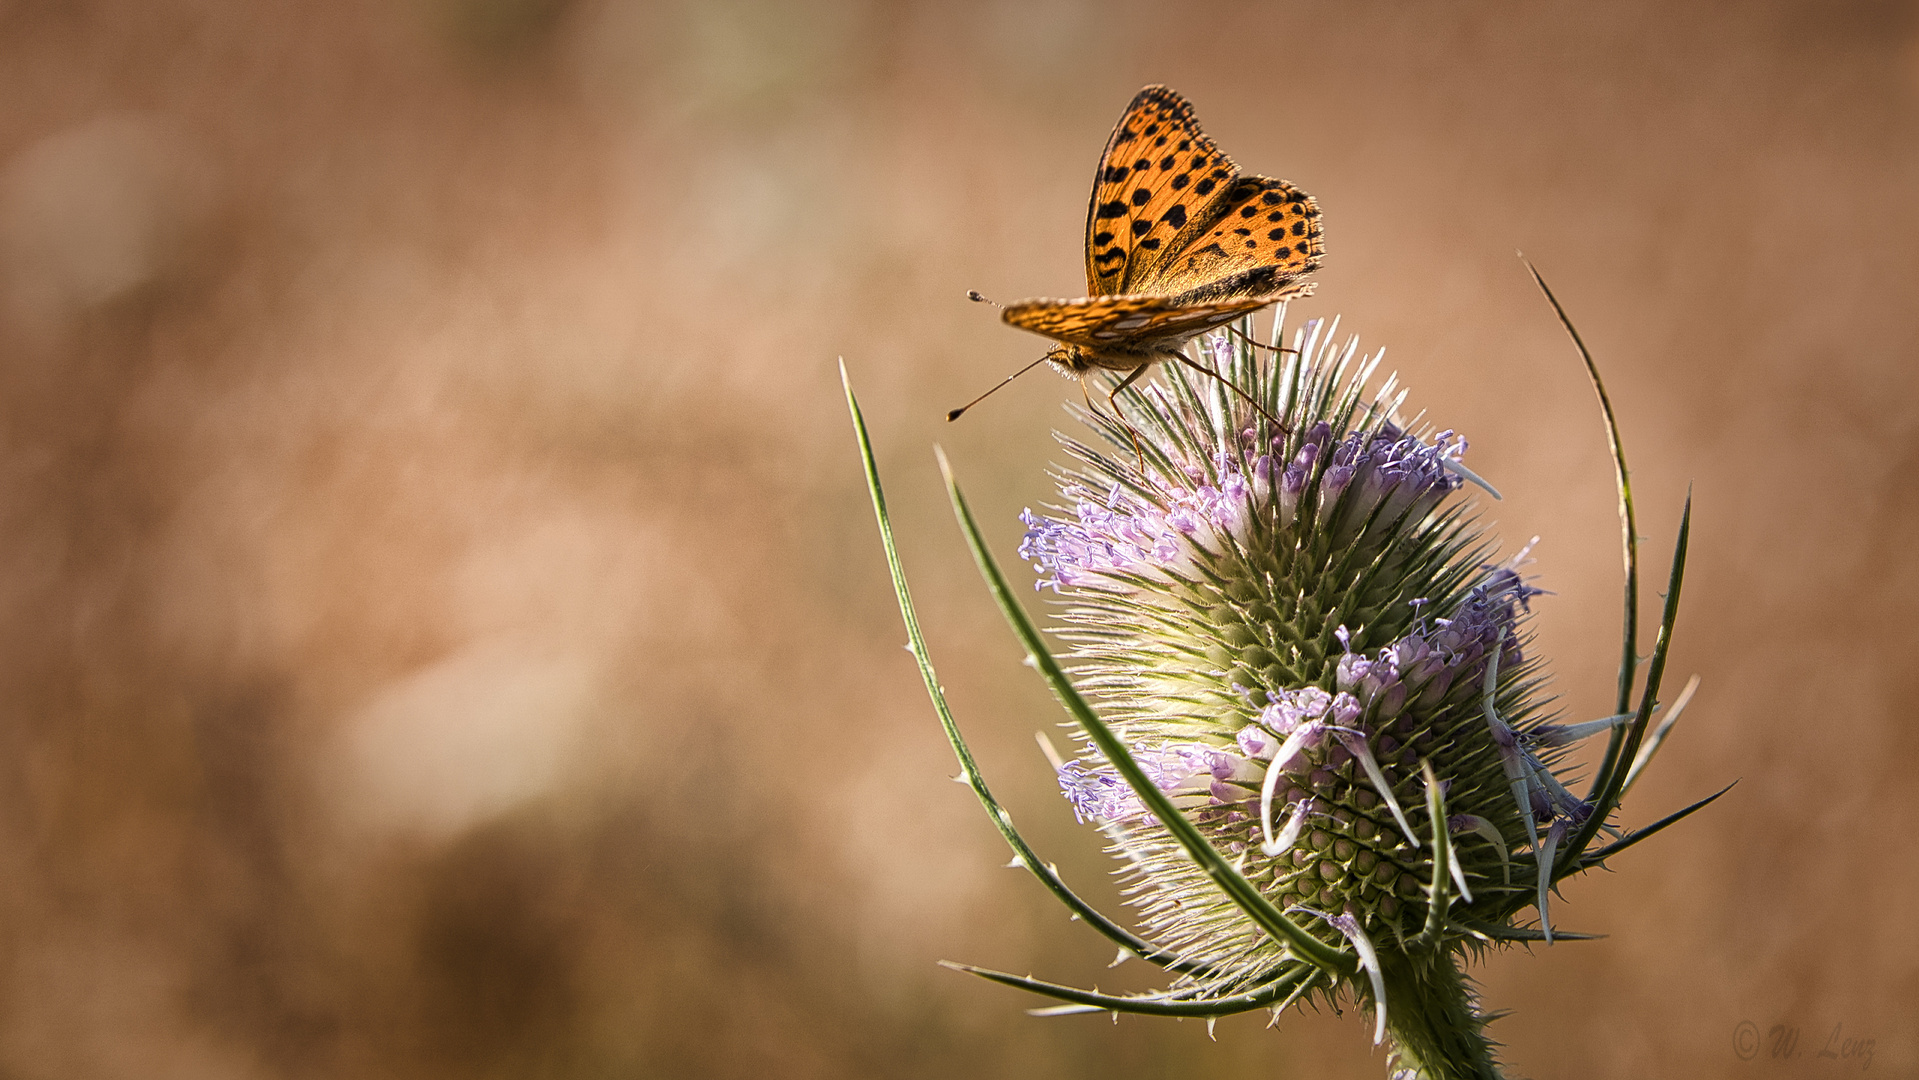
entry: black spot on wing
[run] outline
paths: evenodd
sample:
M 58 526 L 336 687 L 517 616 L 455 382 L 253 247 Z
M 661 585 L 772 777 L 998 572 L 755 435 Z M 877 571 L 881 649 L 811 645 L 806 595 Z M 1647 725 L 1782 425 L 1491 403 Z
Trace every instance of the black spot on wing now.
M 1175 230 L 1182 228 L 1186 224 L 1187 214 L 1184 203 L 1177 203 L 1161 215 L 1160 221 L 1165 223 Z
M 1125 203 L 1119 200 L 1115 200 L 1100 204 L 1096 212 L 1096 217 L 1100 219 L 1109 219 L 1124 216 L 1128 209 Z

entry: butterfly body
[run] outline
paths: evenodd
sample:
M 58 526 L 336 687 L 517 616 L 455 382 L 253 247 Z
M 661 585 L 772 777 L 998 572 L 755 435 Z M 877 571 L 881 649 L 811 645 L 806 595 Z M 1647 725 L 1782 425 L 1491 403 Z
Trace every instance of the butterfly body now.
M 1223 325 L 1272 301 L 1261 296 L 1256 302 L 1234 297 L 1218 302 L 1189 302 L 1178 297 L 1123 295 L 1072 300 L 1040 298 L 1006 306 L 1003 317 L 1008 323 L 1035 330 L 1058 340 L 1044 358 L 1064 374 L 1077 377 L 1099 369 L 1125 373 L 1178 355 L 1188 341 L 1202 331 Z
M 1087 298 L 1031 299 L 1004 307 L 1003 321 L 1058 341 L 1045 358 L 1066 374 L 1082 377 L 1095 370 L 1135 373 L 1156 362 L 1177 357 L 1189 340 L 1277 301 L 1310 291 L 1303 278 L 1317 268 L 1323 251 L 1318 209 L 1311 197 L 1284 181 L 1242 173 L 1199 127 L 1189 102 L 1165 86 L 1148 86 L 1137 95 L 1116 126 L 1102 155 L 1088 210 L 1086 240 Z

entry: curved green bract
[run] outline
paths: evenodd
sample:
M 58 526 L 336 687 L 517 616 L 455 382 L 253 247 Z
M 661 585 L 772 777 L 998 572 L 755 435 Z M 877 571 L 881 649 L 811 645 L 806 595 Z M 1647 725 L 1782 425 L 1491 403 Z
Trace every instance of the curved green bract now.
M 1102 1011 L 1194 1018 L 1218 1017 L 1286 1004 L 1307 992 L 1313 981 L 1321 976 L 1319 970 L 1297 964 L 1286 974 L 1252 991 L 1227 996 L 1188 1000 L 1153 995 L 1135 996 L 1109 995 L 963 964 L 941 962 L 944 966 L 992 981 Z
M 1526 266 L 1570 336 L 1583 361 L 1601 408 L 1613 461 L 1622 527 L 1622 542 L 1625 568 L 1623 645 L 1615 714 L 1629 711 L 1637 660 L 1637 543 L 1636 520 L 1628 469 L 1614 412 L 1593 357 L 1570 318 L 1537 269 L 1527 260 Z M 1621 736 L 1616 733 L 1608 745 L 1607 766 L 1612 766 Z M 1606 786 L 1603 770 L 1593 786 L 1595 792 Z
M 864 465 L 867 482 L 895 594 L 908 634 L 909 646 L 941 725 L 960 765 L 965 783 L 972 789 L 999 832 L 1013 850 L 1017 859 L 1082 920 L 1125 950 L 1163 968 L 1184 973 L 1205 974 L 1204 966 L 1185 961 L 1176 953 L 1138 937 L 1091 907 L 1064 884 L 1052 866 L 1039 859 L 1012 824 L 1010 816 L 992 796 L 950 711 L 929 656 L 894 541 L 883 492 L 867 429 L 842 363 L 842 380 Z
M 1632 711 L 1631 700 L 1637 662 L 1638 616 L 1638 561 L 1636 519 L 1629 473 L 1614 411 L 1593 357 L 1570 318 L 1537 269 L 1528 261 L 1526 267 L 1554 310 L 1579 353 L 1601 408 L 1612 456 L 1621 517 L 1625 583 L 1623 640 L 1615 713 L 1637 711 L 1632 723 L 1612 731 L 1588 798 L 1593 813 L 1573 834 L 1561 859 L 1565 871 L 1554 875 L 1555 880 L 1581 868 L 1583 851 L 1616 808 L 1624 790 L 1624 777 L 1650 724 L 1675 619 L 1689 531 L 1690 493 L 1682 521 L 1663 615 L 1639 708 Z
M 1592 801 L 1593 813 L 1572 837 L 1566 852 L 1566 866 L 1569 872 L 1577 868 L 1584 849 L 1618 803 L 1626 776 L 1623 764 L 1633 760 L 1650 724 L 1668 657 L 1681 594 L 1689 539 L 1691 499 L 1689 494 L 1681 517 L 1663 614 L 1654 649 L 1647 665 L 1647 676 L 1636 717 L 1626 728 L 1624 741 L 1617 755 L 1609 758 L 1605 784 Z
M 1444 939 L 1452 897 L 1450 876 L 1451 864 L 1450 838 L 1444 793 L 1429 760 L 1421 760 L 1421 767 L 1426 786 L 1426 804 L 1432 828 L 1431 851 L 1432 870 L 1427 922 L 1417 938 L 1417 943 L 1428 947 L 1440 944 Z
M 1358 960 L 1352 953 L 1329 946 L 1290 920 L 1212 847 L 1196 828 L 1147 777 L 1124 744 L 1076 690 L 1013 595 L 981 535 L 943 453 L 939 460 L 953 507 L 983 578 L 1032 662 L 1061 703 L 1144 804 L 1215 885 L 1260 928 L 1289 947 L 1296 957 L 1342 978 L 1358 971 Z
M 1544 942 L 1548 939 L 1542 929 L 1530 927 L 1518 927 L 1487 922 L 1483 920 L 1458 920 L 1455 924 L 1473 935 L 1492 940 L 1516 942 Z M 1552 940 L 1599 940 L 1608 936 L 1601 934 L 1589 934 L 1555 929 L 1552 933 Z
M 1663 818 L 1586 857 L 1582 868 L 1600 864 L 1614 855 L 1635 845 L 1710 804 L 1728 792 L 1738 781 L 1734 781 L 1721 790 Z

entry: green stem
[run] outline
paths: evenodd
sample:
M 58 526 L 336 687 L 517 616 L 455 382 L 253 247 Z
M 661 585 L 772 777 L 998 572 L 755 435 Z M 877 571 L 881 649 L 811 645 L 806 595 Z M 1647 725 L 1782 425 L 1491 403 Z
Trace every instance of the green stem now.
M 1392 1043 L 1394 1075 L 1430 1080 L 1498 1080 L 1502 1078 L 1484 1030 L 1487 1020 L 1479 1014 L 1465 978 L 1456 965 L 1454 954 L 1411 956 L 1389 950 L 1381 955 L 1388 1013 L 1387 1030 Z

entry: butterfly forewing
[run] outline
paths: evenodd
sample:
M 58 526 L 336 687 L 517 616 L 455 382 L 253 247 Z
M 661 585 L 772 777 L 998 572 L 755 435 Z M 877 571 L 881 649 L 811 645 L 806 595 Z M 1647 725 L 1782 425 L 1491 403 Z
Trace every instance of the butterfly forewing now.
M 1002 313 L 1005 322 L 1066 343 L 1098 351 L 1129 347 L 1144 348 L 1159 342 L 1181 342 L 1265 306 L 1270 300 L 1263 298 L 1239 298 L 1199 304 L 1185 303 L 1173 297 L 1123 295 L 1070 300 L 1039 299 L 1008 305 Z
M 1238 172 L 1236 165 L 1202 132 L 1186 99 L 1166 87 L 1148 86 L 1137 95 L 1115 127 L 1101 160 L 1088 213 L 1086 251 L 1088 292 L 1097 296 L 1143 291 L 1138 285 L 1150 276 L 1151 269 L 1178 249 L 1182 234 L 1190 234 L 1213 215 Z

